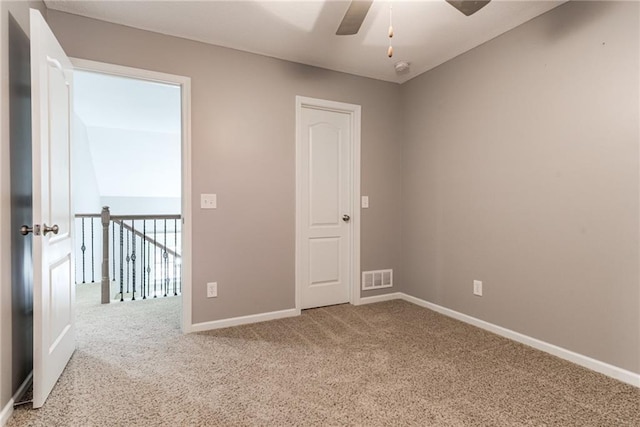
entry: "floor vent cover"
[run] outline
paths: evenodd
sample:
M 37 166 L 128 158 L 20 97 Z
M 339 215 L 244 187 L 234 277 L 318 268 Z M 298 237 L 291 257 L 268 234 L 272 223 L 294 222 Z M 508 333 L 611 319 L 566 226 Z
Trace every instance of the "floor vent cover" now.
M 387 270 L 366 271 L 362 273 L 362 290 L 368 290 L 384 288 L 393 287 L 393 269 L 385 269 Z

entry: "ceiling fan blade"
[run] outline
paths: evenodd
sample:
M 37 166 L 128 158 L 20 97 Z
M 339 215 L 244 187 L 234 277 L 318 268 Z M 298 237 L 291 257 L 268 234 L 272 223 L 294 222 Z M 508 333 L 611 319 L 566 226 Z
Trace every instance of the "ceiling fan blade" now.
M 373 1 L 374 0 L 352 0 L 350 5 L 344 16 L 343 20 L 337 30 L 336 35 L 352 35 L 357 34 L 364 20 Z
M 478 1 L 468 0 L 445 0 L 465 15 L 468 16 L 472 15 L 485 6 L 491 1 L 489 0 Z

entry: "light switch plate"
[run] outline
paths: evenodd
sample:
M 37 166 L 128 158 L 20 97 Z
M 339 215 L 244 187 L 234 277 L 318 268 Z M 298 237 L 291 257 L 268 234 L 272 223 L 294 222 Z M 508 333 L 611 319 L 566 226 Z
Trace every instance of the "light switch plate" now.
M 364 208 L 369 208 L 369 197 L 367 196 L 362 196 L 361 199 L 361 207 Z
M 217 207 L 217 195 L 215 194 L 201 194 L 201 209 L 216 209 Z

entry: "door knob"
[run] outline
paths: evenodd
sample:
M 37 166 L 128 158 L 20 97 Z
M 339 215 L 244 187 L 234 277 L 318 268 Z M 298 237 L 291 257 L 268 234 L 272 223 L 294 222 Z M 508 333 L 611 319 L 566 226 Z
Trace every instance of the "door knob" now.
M 35 224 L 33 227 L 29 227 L 26 225 L 21 226 L 20 229 L 20 233 L 24 236 L 29 235 L 27 234 L 32 233 L 37 236 L 41 234 L 41 229 L 39 224 Z
M 46 236 L 48 232 L 53 232 L 54 235 L 57 235 L 59 231 L 59 227 L 57 224 L 50 227 L 45 224 L 43 224 L 43 234 Z
M 344 222 L 349 222 L 350 218 L 351 217 L 347 214 L 344 214 L 342 218 Z

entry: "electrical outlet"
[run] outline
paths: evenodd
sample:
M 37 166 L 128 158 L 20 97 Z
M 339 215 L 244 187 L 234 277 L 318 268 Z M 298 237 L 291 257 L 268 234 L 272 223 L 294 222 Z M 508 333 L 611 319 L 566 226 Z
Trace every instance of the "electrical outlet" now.
M 217 297 L 217 282 L 209 282 L 211 283 L 207 283 L 207 298 L 212 298 Z
M 476 280 L 474 280 L 473 283 L 473 294 L 477 296 L 482 296 L 482 281 Z

